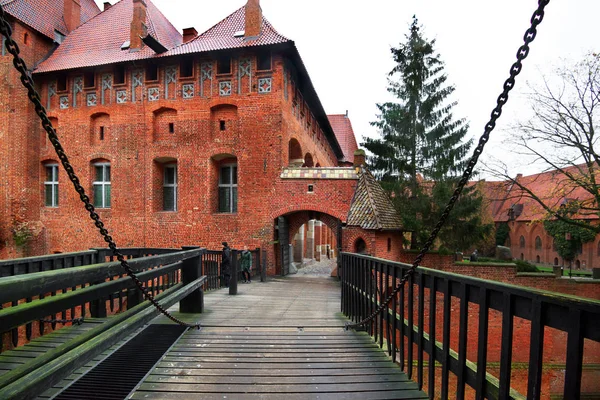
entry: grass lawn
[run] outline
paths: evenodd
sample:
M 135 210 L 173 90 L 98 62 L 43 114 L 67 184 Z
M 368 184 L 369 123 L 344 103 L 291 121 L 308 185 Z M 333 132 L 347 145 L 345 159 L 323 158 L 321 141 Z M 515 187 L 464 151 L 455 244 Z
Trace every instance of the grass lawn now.
M 572 275 L 574 276 L 591 277 L 592 274 L 591 271 L 584 271 L 573 268 L 572 271 Z M 536 266 L 540 272 L 548 272 L 552 273 L 552 267 L 549 267 L 536 265 Z M 564 267 L 563 272 L 563 276 L 569 276 L 569 269 L 568 267 Z

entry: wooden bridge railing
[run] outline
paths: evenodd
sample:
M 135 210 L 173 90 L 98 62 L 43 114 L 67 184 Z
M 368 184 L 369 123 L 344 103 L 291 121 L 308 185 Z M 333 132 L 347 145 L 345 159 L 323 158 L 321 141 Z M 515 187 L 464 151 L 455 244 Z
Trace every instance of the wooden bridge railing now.
M 62 315 L 70 319 L 80 317 L 106 315 L 111 303 L 119 302 L 121 312 L 99 324 L 92 324 L 91 328 L 28 362 L 0 375 L 0 398 L 29 398 L 55 383 L 88 361 L 154 318 L 159 312 L 147 301 L 143 301 L 133 281 L 127 277 L 121 278 L 122 268 L 119 262 L 109 262 L 0 278 L 0 304 L 11 305 L 0 310 L 0 332 L 13 331 L 37 321 Z M 132 259 L 128 262 L 138 277 L 165 309 L 179 301 L 181 313 L 199 313 L 203 311 L 203 288 L 207 279 L 202 274 L 201 260 L 206 249 L 196 248 L 185 248 L 176 252 Z
M 381 347 L 385 343 L 391 357 L 398 362 L 412 379 L 415 373 L 420 390 L 425 383 L 430 398 L 436 397 L 436 380 L 441 380 L 441 398 L 464 398 L 466 390 L 474 391 L 477 398 L 503 399 L 526 398 L 511 388 L 511 384 L 519 384 L 519 389 L 527 393 L 526 399 L 539 399 L 541 394 L 545 339 L 561 340 L 563 335 L 566 345 L 564 376 L 564 399 L 577 399 L 581 398 L 582 370 L 584 355 L 595 360 L 600 352 L 600 302 L 515 286 L 419 267 L 414 276 L 378 318 L 365 326 Z M 372 313 L 410 267 L 410 265 L 344 252 L 341 256 L 342 311 L 355 322 L 361 321 Z M 513 356 L 523 360 L 528 367 L 527 376 L 511 382 Z M 499 378 L 494 377 L 487 369 L 491 349 L 495 349 L 494 357 L 499 358 Z M 456 385 L 456 394 L 450 392 L 450 372 Z M 495 331 L 501 325 L 501 335 L 489 336 L 492 325 Z M 514 341 L 515 334 L 519 334 L 519 342 Z M 523 331 L 528 333 L 524 342 Z M 518 319 L 518 332 L 514 329 Z M 474 324 L 468 323 L 471 318 L 475 320 Z M 441 371 L 434 366 L 441 364 Z M 558 384 L 554 378 L 553 388 Z M 428 363 L 423 359 L 427 355 Z
M 106 262 L 113 259 L 108 249 L 93 249 L 88 251 L 1 261 L 0 268 L 11 274 L 0 278 L 0 340 L 0 352 L 8 342 L 15 348 L 20 342 L 45 334 L 50 326 L 53 330 L 62 325 L 61 321 L 92 317 L 104 317 L 110 314 L 122 312 L 139 304 L 143 299 L 141 292 L 136 288 L 134 282 L 126 276 L 118 262 Z M 181 283 L 181 266 L 188 253 L 182 250 L 137 248 L 121 250 L 144 284 L 155 296 Z M 202 249 L 193 252 L 200 252 L 197 257 L 203 257 L 206 251 Z M 204 284 L 203 290 L 209 290 L 208 284 Z M 7 343 L 6 335 L 11 336 Z

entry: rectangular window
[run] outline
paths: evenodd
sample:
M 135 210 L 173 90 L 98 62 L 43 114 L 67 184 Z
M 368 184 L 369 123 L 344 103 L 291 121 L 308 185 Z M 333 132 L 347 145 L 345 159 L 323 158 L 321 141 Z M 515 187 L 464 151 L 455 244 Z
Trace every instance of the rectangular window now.
M 84 87 L 87 88 L 94 88 L 96 87 L 95 80 L 95 74 L 93 71 L 89 71 L 84 73 Z
M 224 213 L 237 213 L 237 208 L 238 197 L 237 188 L 237 164 L 229 164 L 221 167 L 219 177 L 219 212 Z
M 153 64 L 148 64 L 146 68 L 146 81 L 158 81 L 158 66 Z
M 100 163 L 98 164 L 94 164 L 95 175 L 95 179 L 93 183 L 94 201 L 94 206 L 100 208 L 111 208 L 111 168 L 109 163 Z
M 194 63 L 192 59 L 184 59 L 180 64 L 180 76 L 181 78 L 192 77 L 194 76 Z
M 226 129 L 226 121 L 222 120 L 220 120 L 219 123 L 220 127 L 220 131 L 225 131 Z
M 45 166 L 46 175 L 46 179 L 44 183 L 45 187 L 45 207 L 58 207 L 58 192 L 58 164 L 50 164 Z
M 173 134 L 175 132 L 175 128 L 174 123 L 169 123 L 169 133 Z
M 105 136 L 105 128 L 104 126 L 100 126 L 99 129 L 99 140 L 103 141 Z
M 174 164 L 164 166 L 163 194 L 163 211 L 177 211 L 177 201 L 178 193 L 177 186 L 178 188 L 177 166 Z
M 217 66 L 217 74 L 230 74 L 231 72 L 231 57 L 229 56 L 223 56 L 218 59 Z
M 269 52 L 263 52 L 265 53 L 260 53 L 257 57 L 257 69 L 260 70 L 271 70 L 272 68 L 272 60 L 271 53 Z
M 59 92 L 63 92 L 67 90 L 67 76 L 66 74 L 62 74 L 58 76 L 57 81 L 57 91 Z
M 116 85 L 125 84 L 125 75 L 126 77 L 125 65 L 117 65 L 119 66 L 115 66 L 114 73 L 114 84 Z

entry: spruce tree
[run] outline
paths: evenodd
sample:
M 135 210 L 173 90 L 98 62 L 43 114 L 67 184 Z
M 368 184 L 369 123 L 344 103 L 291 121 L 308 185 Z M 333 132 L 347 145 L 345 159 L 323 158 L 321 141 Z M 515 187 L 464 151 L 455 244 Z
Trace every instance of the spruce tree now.
M 378 120 L 371 124 L 379 128 L 380 138 L 366 138 L 362 145 L 371 153 L 367 160 L 369 167 L 385 188 L 393 193 L 394 201 L 407 230 L 413 231 L 411 247 L 420 246 L 431 232 L 468 161 L 468 153 L 473 141 L 466 139 L 468 125 L 465 119 L 455 119 L 452 112 L 457 102 L 448 100 L 455 88 L 447 83 L 447 76 L 444 72 L 444 64 L 434 48 L 435 40 L 428 41 L 423 35 L 417 18 L 413 16 L 413 21 L 405 41 L 390 51 L 397 66 L 389 73 L 388 89 L 399 101 L 377 104 L 379 111 Z M 482 224 L 480 217 L 482 198 L 472 186 L 464 192 L 445 228 L 440 234 L 441 243 L 452 250 L 465 249 L 475 244 L 491 230 L 491 226 Z

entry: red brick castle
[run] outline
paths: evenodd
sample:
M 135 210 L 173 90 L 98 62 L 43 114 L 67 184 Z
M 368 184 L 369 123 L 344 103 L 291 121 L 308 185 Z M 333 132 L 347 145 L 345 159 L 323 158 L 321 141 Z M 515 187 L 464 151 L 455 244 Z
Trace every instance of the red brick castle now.
M 180 34 L 150 0 L 123 0 L 99 10 L 93 0 L 0 0 L 11 19 L 15 38 L 32 73 L 44 103 L 73 166 L 119 247 L 177 247 L 191 244 L 216 249 L 225 240 L 235 247 L 260 247 L 267 252 L 269 273 L 281 272 L 289 256 L 288 246 L 300 231 L 305 255 L 324 254 L 325 248 L 363 251 L 395 260 L 401 241 L 400 221 L 383 190 L 363 167 L 364 153 L 354 157 L 357 146 L 348 115 L 327 116 L 294 43 L 278 33 L 264 17 L 258 0 L 252 0 L 201 35 L 190 27 Z M 29 102 L 3 44 L 0 67 L 0 174 L 5 178 L 0 185 L 0 258 L 71 251 L 104 245 L 71 186 Z

